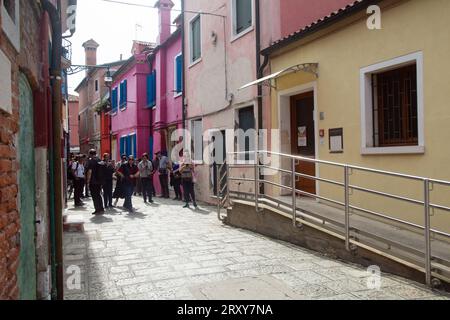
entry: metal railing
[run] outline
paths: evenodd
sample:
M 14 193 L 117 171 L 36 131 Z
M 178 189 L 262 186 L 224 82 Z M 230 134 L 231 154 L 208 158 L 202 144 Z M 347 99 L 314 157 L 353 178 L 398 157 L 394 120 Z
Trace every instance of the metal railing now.
M 369 247 L 378 250 L 384 247 L 374 242 L 386 244 L 390 250 L 389 254 L 402 258 L 423 254 L 423 265 L 417 268 L 424 271 L 427 285 L 432 285 L 432 276 L 443 278 L 442 274 L 449 272 L 444 280 L 450 279 L 450 262 L 445 258 L 433 256 L 431 246 L 432 238 L 440 237 L 444 242 L 450 244 L 450 234 L 432 228 L 430 214 L 431 208 L 450 212 L 450 208 L 444 205 L 431 202 L 430 194 L 435 184 L 450 188 L 450 182 L 422 177 L 321 160 L 314 159 L 263 150 L 265 151 L 239 152 L 228 153 L 228 162 L 225 176 L 216 175 L 218 180 L 217 186 L 221 186 L 222 181 L 226 181 L 226 193 L 218 192 L 218 211 L 219 219 L 223 221 L 221 210 L 227 202 L 231 204 L 232 198 L 237 198 L 241 195 L 248 197 L 248 193 L 230 190 L 232 182 L 254 184 L 254 200 L 256 211 L 260 213 L 262 201 L 269 206 L 272 202 L 279 208 L 284 208 L 286 212 L 292 215 L 293 226 L 301 227 L 303 223 L 314 221 L 322 221 L 320 227 L 329 226 L 334 232 L 339 231 L 345 240 L 345 246 L 348 251 L 362 244 L 360 239 L 351 236 L 353 232 L 370 242 Z M 423 207 L 424 226 L 412 222 L 392 217 L 382 213 L 352 205 L 351 200 L 351 195 L 354 190 Z M 374 174 L 384 177 L 394 177 L 423 183 L 423 199 L 415 199 L 401 196 L 387 192 L 383 192 L 359 186 L 351 183 L 350 178 L 356 171 Z M 404 245 L 397 239 L 393 240 L 385 239 L 369 231 L 362 230 L 353 225 L 350 217 L 353 212 L 362 213 L 375 221 L 382 219 L 384 223 L 396 226 L 400 225 L 408 230 L 412 229 L 423 235 L 424 252 Z M 309 197 L 342 207 L 344 214 L 343 224 L 335 221 L 316 212 L 309 212 L 297 206 L 298 195 Z M 343 202 L 297 189 L 296 184 L 298 178 L 306 179 L 333 185 L 343 189 Z M 342 170 L 343 182 L 320 177 L 316 174 L 313 176 L 298 172 L 297 165 L 302 162 L 308 162 L 317 165 L 331 166 Z M 260 185 L 268 185 L 289 191 L 291 195 L 291 203 L 260 193 Z M 278 174 L 290 174 L 291 186 L 268 180 L 261 172 L 262 168 L 272 170 Z M 263 164 L 260 160 L 262 155 L 278 157 L 286 162 L 290 162 L 290 170 Z M 248 172 L 254 171 L 254 178 L 236 177 L 230 176 L 231 169 L 247 169 Z M 254 161 L 250 164 L 236 164 L 235 157 L 249 154 L 254 155 Z M 398 248 L 398 252 L 393 252 L 392 247 Z M 363 243 L 367 247 L 368 243 Z

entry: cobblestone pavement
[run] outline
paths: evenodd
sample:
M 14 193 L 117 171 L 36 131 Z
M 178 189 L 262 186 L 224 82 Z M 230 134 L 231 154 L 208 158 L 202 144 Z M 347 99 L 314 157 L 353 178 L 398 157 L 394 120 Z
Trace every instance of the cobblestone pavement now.
M 116 207 L 103 216 L 92 216 L 93 209 L 90 202 L 82 209 L 68 207 L 69 220 L 81 220 L 85 222 L 84 233 L 65 233 L 64 244 L 66 283 L 73 285 L 77 269 L 70 266 L 78 266 L 81 273 L 81 289 L 66 287 L 66 299 L 90 299 L 94 300 L 111 299 L 155 300 L 190 299 L 248 299 L 252 300 L 281 299 L 449 299 L 445 295 L 432 291 L 421 285 L 398 277 L 382 274 L 380 290 L 370 290 L 367 284 L 369 274 L 365 268 L 329 259 L 314 252 L 243 230 L 226 226 L 219 222 L 214 207 L 203 206 L 197 211 L 182 208 L 182 203 L 157 198 L 155 205 L 145 205 L 141 199 L 134 197 L 136 213 L 129 214 Z

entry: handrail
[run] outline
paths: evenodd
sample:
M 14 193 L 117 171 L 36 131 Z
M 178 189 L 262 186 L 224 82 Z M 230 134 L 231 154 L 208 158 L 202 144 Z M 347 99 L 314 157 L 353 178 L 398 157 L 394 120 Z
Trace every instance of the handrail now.
M 450 239 L 450 234 L 431 227 L 431 210 L 436 209 L 450 212 L 450 207 L 431 202 L 430 197 L 434 184 L 450 187 L 450 181 L 441 180 L 382 170 L 304 157 L 265 150 L 258 151 L 234 152 L 227 152 L 227 159 L 233 156 L 232 160 L 227 160 L 227 174 L 222 177 L 218 176 L 218 207 L 220 220 L 220 207 L 225 204 L 227 199 L 231 205 L 230 192 L 237 193 L 230 190 L 230 181 L 236 181 L 254 183 L 254 198 L 256 211 L 260 213 L 259 202 L 271 197 L 260 193 L 260 185 L 269 185 L 289 191 L 292 196 L 292 220 L 295 227 L 300 226 L 297 211 L 297 195 L 302 195 L 335 204 L 344 208 L 344 231 L 345 246 L 348 251 L 352 250 L 355 244 L 351 237 L 351 232 L 357 232 L 357 229 L 352 228 L 350 219 L 352 210 L 363 212 L 371 216 L 383 219 L 389 223 L 394 223 L 413 228 L 423 234 L 425 247 L 424 257 L 424 263 L 421 267 L 425 272 L 427 285 L 431 285 L 433 272 L 432 257 L 431 234 Z M 423 226 L 415 223 L 396 218 L 374 211 L 352 205 L 350 199 L 354 190 L 422 206 L 424 211 L 424 221 Z M 366 188 L 350 183 L 350 178 L 354 171 L 358 171 L 422 182 L 423 186 L 423 199 L 419 200 L 386 192 Z M 297 189 L 297 177 L 335 185 L 344 189 L 344 202 L 338 201 Z M 297 172 L 298 161 L 343 168 L 343 182 Z M 264 173 L 261 177 L 261 168 L 269 169 L 281 174 L 290 175 L 291 180 L 290 186 L 265 179 Z M 290 161 L 290 169 L 277 168 L 264 163 L 262 155 L 278 156 Z M 241 168 L 254 169 L 255 178 L 242 178 L 229 176 L 232 168 Z M 254 154 L 254 161 L 250 164 L 234 164 L 234 156 L 243 154 Z M 329 220 L 322 215 L 314 213 L 314 218 L 322 221 Z M 225 180 L 227 186 L 220 190 L 220 185 Z M 226 188 L 227 195 L 220 199 Z M 402 248 L 401 243 L 395 242 L 398 248 Z M 375 241 L 376 236 L 372 235 Z M 285 206 L 290 206 L 283 202 Z M 367 236 L 372 236 L 369 232 Z

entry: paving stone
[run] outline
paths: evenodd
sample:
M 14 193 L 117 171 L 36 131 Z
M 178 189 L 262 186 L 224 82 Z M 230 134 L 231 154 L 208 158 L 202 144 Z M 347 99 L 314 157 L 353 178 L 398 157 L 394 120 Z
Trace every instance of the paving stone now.
M 170 200 L 156 199 L 160 207 L 145 207 L 141 198 L 134 198 L 137 210 L 143 214 L 134 219 L 124 212 L 109 214 L 107 223 L 91 220 L 92 203 L 88 203 L 86 212 L 69 209 L 76 215 L 81 215 L 85 223 L 85 230 L 83 234 L 64 233 L 65 268 L 74 265 L 80 266 L 82 287 L 78 292 L 66 291 L 66 299 L 78 300 L 87 299 L 139 299 L 151 300 L 180 299 L 199 299 L 192 289 L 199 286 L 214 289 L 214 284 L 221 283 L 226 287 L 233 281 L 238 284 L 247 278 L 261 279 L 269 277 L 281 285 L 287 291 L 294 292 L 297 299 L 351 300 L 431 299 L 448 299 L 448 297 L 406 279 L 382 273 L 380 290 L 369 290 L 367 286 L 367 268 L 333 259 L 282 241 L 276 241 L 254 233 L 224 225 L 218 221 L 214 207 L 201 206 L 211 214 L 199 215 L 187 210 L 182 210 L 179 204 Z M 293 298 L 286 293 L 285 299 Z

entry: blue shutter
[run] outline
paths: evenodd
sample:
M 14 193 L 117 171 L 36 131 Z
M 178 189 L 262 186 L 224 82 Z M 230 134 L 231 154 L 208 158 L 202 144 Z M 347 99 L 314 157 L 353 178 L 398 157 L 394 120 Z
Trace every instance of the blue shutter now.
M 181 55 L 176 58 L 176 91 L 177 93 L 181 93 L 183 89 L 182 86 L 183 65 L 182 60 L 182 55 Z
M 132 137 L 133 149 L 133 154 L 136 160 L 137 158 L 137 136 L 135 133 Z
M 150 136 L 149 141 L 149 154 L 150 160 L 153 160 L 154 146 L 154 141 L 152 136 Z
M 149 87 L 150 92 L 149 105 L 150 107 L 154 107 L 156 104 L 156 70 L 154 70 L 150 76 L 150 85 L 149 83 L 150 89 Z
M 127 96 L 127 80 L 124 80 L 123 84 L 124 96 L 123 104 L 126 108 L 128 99 Z
M 125 153 L 126 155 L 126 140 L 125 142 L 126 137 L 121 137 L 120 140 L 120 156 L 124 155 Z
M 118 88 L 116 88 L 112 90 L 112 102 L 111 100 L 112 105 L 112 109 L 113 113 L 117 112 L 118 106 Z
M 151 103 L 151 88 L 152 74 L 150 74 L 148 75 L 147 76 L 146 92 L 147 98 L 147 107 L 150 107 Z
M 125 136 L 126 142 L 126 152 L 127 156 L 130 156 L 131 154 L 131 136 L 127 136 L 126 138 Z

